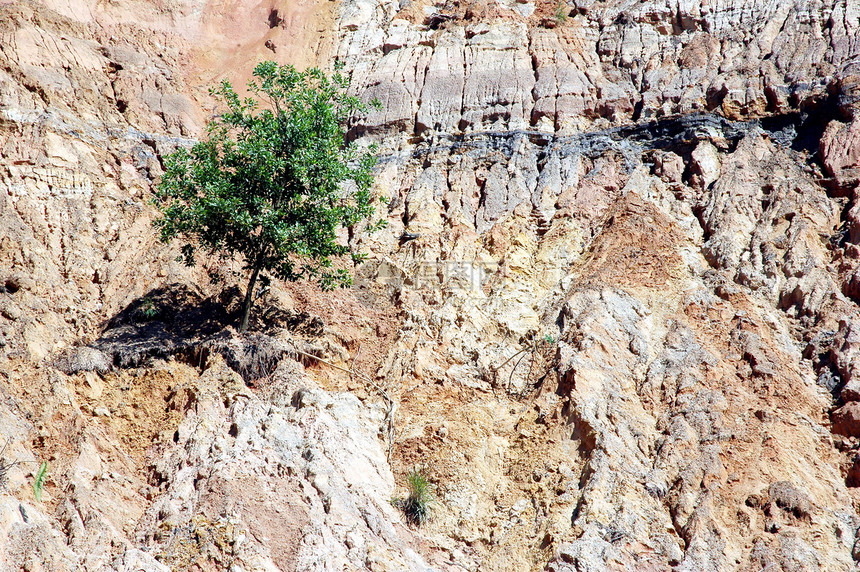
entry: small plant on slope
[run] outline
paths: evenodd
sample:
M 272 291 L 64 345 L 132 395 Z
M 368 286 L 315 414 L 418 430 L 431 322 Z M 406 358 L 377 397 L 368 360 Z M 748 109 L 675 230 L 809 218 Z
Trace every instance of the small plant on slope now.
M 564 24 L 567 20 L 568 16 L 568 11 L 569 9 L 565 2 L 561 2 L 556 6 L 555 17 L 556 21 L 560 24 Z
M 434 501 L 432 493 L 432 484 L 431 484 L 425 468 L 415 468 L 407 474 L 407 484 L 408 496 L 405 498 L 396 498 L 392 501 L 395 506 L 403 511 L 408 521 L 413 524 L 419 526 L 425 523 L 430 518 L 431 506 Z
M 143 299 L 141 304 L 139 308 L 139 312 L 142 318 L 146 321 L 151 320 L 158 316 L 158 309 L 155 304 L 152 298 L 147 297 Z

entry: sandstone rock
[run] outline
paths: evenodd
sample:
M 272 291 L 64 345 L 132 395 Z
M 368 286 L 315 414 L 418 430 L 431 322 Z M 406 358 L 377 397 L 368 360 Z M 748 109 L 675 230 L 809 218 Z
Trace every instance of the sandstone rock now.
M 844 386 L 839 394 L 842 400 L 847 402 L 860 401 L 860 380 L 855 375 L 851 381 Z
M 848 397 L 860 378 L 860 364 L 857 359 L 860 354 L 860 324 L 854 320 L 848 320 L 842 319 L 835 341 L 838 345 L 832 351 L 835 365 L 841 377 L 845 382 Z
M 855 454 L 850 468 L 846 477 L 846 482 L 848 486 L 856 487 L 860 486 L 860 455 Z M 855 542 L 855 549 L 852 553 L 856 560 L 857 545 Z
M 860 403 L 853 401 L 846 404 L 832 413 L 832 424 L 833 432 L 850 437 L 860 437 Z
M 843 283 L 842 290 L 843 293 L 856 301 L 860 301 L 860 266 L 856 270 L 847 277 Z
M 788 482 L 786 481 L 780 481 L 771 485 L 768 490 L 768 494 L 771 502 L 775 503 L 778 508 L 790 513 L 795 517 L 799 519 L 804 519 L 808 521 L 811 517 L 813 510 L 812 505 L 807 497 Z
M 860 121 L 856 120 L 847 125 L 838 121 L 830 122 L 821 138 L 819 151 L 822 157 L 822 161 L 828 174 L 833 177 L 836 187 L 842 192 L 848 194 L 855 187 L 860 179 Z
M 708 187 L 719 178 L 720 172 L 720 160 L 716 147 L 709 142 L 701 142 L 691 154 L 692 163 L 691 167 L 695 175 L 700 177 L 700 185 L 703 187 Z
M 659 155 L 656 164 L 659 176 L 668 182 L 677 184 L 682 182 L 684 171 L 684 166 L 683 159 L 675 153 L 667 152 Z

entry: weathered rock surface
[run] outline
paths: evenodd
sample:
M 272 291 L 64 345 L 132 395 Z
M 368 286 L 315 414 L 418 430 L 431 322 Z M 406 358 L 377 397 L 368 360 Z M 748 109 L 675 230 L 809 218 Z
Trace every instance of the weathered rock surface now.
M 0 560 L 11 569 L 46 570 L 848 570 L 856 567 L 860 473 L 860 265 L 859 8 L 843 0 L 764 2 L 617 1 L 444 3 L 343 0 L 337 4 L 22 2 L 0 6 L 0 423 L 10 441 L 0 465 L 11 463 L 0 499 Z M 377 191 L 391 201 L 379 213 L 389 228 L 371 235 L 354 234 L 352 245 L 370 258 L 356 270 L 358 288 L 328 296 L 306 285 L 276 285 L 262 303 L 259 333 L 239 338 L 230 330 L 230 297 L 206 281 L 207 271 L 235 280 L 216 260 L 193 272 L 174 262 L 175 248 L 157 244 L 147 201 L 165 153 L 198 137 L 211 108 L 205 84 L 225 75 L 242 82 L 251 63 L 265 56 L 303 64 L 329 52 L 346 66 L 358 96 L 382 101 L 383 109 L 352 124 L 352 135 L 381 144 Z M 390 502 L 415 466 L 426 466 L 437 496 L 429 524 L 411 528 Z M 51 463 L 42 503 L 33 500 L 32 477 L 42 459 Z M 156 309 L 154 318 L 139 313 L 145 302 Z
M 536 425 L 553 418 L 578 448 L 546 438 L 542 454 L 564 450 L 570 471 L 551 502 L 544 500 L 540 467 L 520 482 L 513 470 L 506 486 L 533 498 L 519 536 L 555 570 L 658 569 L 851 569 L 857 521 L 827 426 L 832 397 L 816 380 L 837 380 L 828 390 L 849 400 L 856 365 L 849 333 L 858 316 L 850 275 L 843 279 L 837 260 L 849 247 L 842 237 L 854 232 L 846 199 L 854 187 L 853 103 L 851 74 L 857 58 L 857 10 L 842 3 L 703 7 L 689 3 L 581 3 L 565 21 L 546 27 L 545 5 L 524 16 L 514 4 L 495 4 L 495 17 L 479 17 L 475 6 L 396 7 L 361 0 L 345 4 L 338 55 L 354 71 L 361 92 L 389 103 L 355 129 L 379 138 L 388 154 L 382 191 L 392 197 L 392 226 L 422 235 L 406 254 L 373 238 L 363 243 L 372 257 L 421 271 L 420 261 L 434 261 L 436 292 L 405 293 L 409 320 L 385 376 L 410 376 L 463 385 L 469 373 L 499 390 L 528 395 L 526 409 Z M 465 288 L 453 280 L 463 265 L 495 271 L 480 290 Z M 466 488 L 468 467 L 453 466 L 440 451 L 434 458 L 447 478 Z M 516 559 L 500 560 L 490 538 L 481 569 L 511 569 Z M 442 346 L 423 351 L 413 330 L 424 327 Z M 415 414 L 414 425 L 437 422 L 438 414 Z M 441 541 L 450 530 L 440 523 L 428 527 Z M 535 343 L 556 339 L 548 356 Z M 506 359 L 523 350 L 526 366 Z M 777 499 L 750 504 L 751 494 Z M 818 149 L 820 165 L 807 158 Z M 455 448 L 471 450 L 465 438 Z

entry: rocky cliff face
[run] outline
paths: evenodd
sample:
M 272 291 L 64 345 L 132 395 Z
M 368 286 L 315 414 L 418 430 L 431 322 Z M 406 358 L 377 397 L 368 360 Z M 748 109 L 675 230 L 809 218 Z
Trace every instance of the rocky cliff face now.
M 63 4 L 35 2 L 2 7 L 0 94 L 0 221 L 3 432 L 9 439 L 2 517 L 4 563 L 32 570 L 635 570 L 848 570 L 857 565 L 860 414 L 860 190 L 860 11 L 853 2 L 450 2 L 343 0 L 338 5 L 306 3 Z M 173 262 L 175 250 L 155 243 L 146 201 L 165 152 L 198 136 L 211 107 L 204 85 L 221 76 L 243 80 L 249 63 L 263 57 L 302 63 L 338 59 L 352 76 L 356 95 L 381 100 L 384 108 L 351 126 L 352 136 L 381 145 L 377 192 L 388 200 L 385 231 L 350 239 L 370 260 L 356 270 L 357 288 L 328 296 L 307 285 L 277 285 L 264 301 L 257 333 L 240 338 L 229 328 L 232 293 Z M 403 492 L 404 474 L 420 464 L 436 486 L 432 521 L 412 528 L 388 501 Z M 40 459 L 52 462 L 43 503 L 32 500 L 31 477 Z M 205 270 L 232 280 L 231 269 L 211 260 Z M 142 319 L 144 302 L 157 313 Z

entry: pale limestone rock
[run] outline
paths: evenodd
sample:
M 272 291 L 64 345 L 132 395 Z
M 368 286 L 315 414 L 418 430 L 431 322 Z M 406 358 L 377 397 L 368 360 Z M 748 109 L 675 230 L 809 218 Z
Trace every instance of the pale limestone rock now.
M 238 377 L 219 359 L 210 364 L 199 380 L 194 380 L 195 409 L 178 428 L 179 441 L 158 461 L 156 470 L 168 483 L 166 491 L 142 518 L 144 534 L 158 538 L 157 531 L 165 521 L 172 527 L 193 526 L 202 506 L 205 519 L 216 524 L 230 518 L 227 530 L 235 545 L 235 558 L 252 569 L 277 569 L 284 564 L 283 543 L 298 547 L 290 565 L 302 570 L 322 570 L 334 565 L 360 567 L 368 556 L 371 544 L 387 564 L 383 569 L 429 570 L 421 558 L 403 547 L 396 526 L 400 517 L 389 503 L 395 488 L 378 435 L 385 413 L 378 407 L 365 407 L 351 394 L 330 394 L 315 387 L 297 364 L 279 369 L 276 393 L 266 402 L 253 395 L 236 396 L 226 402 L 218 387 Z M 219 512 L 222 499 L 245 499 L 227 514 Z M 281 513 L 282 522 L 269 522 L 253 509 Z M 283 508 L 267 508 L 266 499 L 280 497 L 290 500 Z M 200 471 L 207 473 L 207 485 L 197 493 Z M 212 446 L 219 452 L 211 457 Z M 244 533 L 244 541 L 234 540 Z M 366 540 L 358 543 L 357 534 Z
M 168 572 L 169 568 L 159 562 L 151 555 L 138 549 L 129 549 L 111 563 L 112 568 L 118 572 Z
M 440 133 L 449 133 L 459 130 L 464 101 L 462 96 L 466 79 L 465 38 L 463 30 L 459 28 L 458 33 L 446 34 L 439 42 L 428 63 L 425 79 L 419 98 L 420 104 L 416 118 L 416 131 L 420 133 L 428 129 Z
M 838 121 L 832 121 L 827 127 L 820 141 L 820 152 L 822 156 L 822 161 L 829 175 L 834 177 L 837 186 L 845 189 L 855 186 L 860 178 L 860 120 L 855 119 L 852 123 L 847 125 Z
M 720 159 L 717 149 L 711 143 L 706 141 L 699 144 L 691 154 L 692 166 L 695 171 L 701 178 L 701 185 L 706 188 L 716 181 L 720 175 Z

